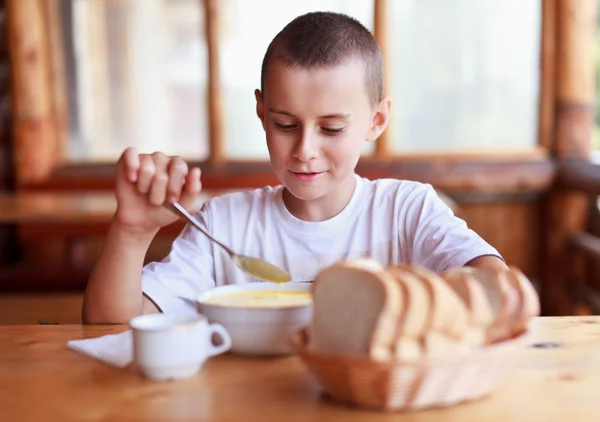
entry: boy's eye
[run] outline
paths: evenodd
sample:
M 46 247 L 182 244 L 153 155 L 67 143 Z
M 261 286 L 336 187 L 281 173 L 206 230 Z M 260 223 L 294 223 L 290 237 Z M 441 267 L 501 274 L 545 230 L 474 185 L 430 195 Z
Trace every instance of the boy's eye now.
M 322 131 L 329 135 L 335 136 L 336 135 L 343 133 L 345 127 L 337 128 L 321 127 Z
M 284 130 L 285 131 L 289 131 L 294 129 L 298 126 L 295 124 L 282 124 L 277 122 L 273 122 L 274 126 L 278 129 Z

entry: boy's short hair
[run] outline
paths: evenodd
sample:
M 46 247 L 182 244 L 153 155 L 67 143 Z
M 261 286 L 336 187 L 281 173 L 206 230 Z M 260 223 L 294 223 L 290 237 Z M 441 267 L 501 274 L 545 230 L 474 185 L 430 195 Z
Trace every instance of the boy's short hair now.
M 358 20 L 344 14 L 329 12 L 312 12 L 296 18 L 283 28 L 271 42 L 263 59 L 261 74 L 261 89 L 263 93 L 268 65 L 275 61 L 279 61 L 288 66 L 304 69 L 317 68 L 325 68 L 338 65 L 349 59 L 357 59 L 364 64 L 366 87 L 370 103 L 373 107 L 382 99 L 383 81 L 383 60 L 381 51 L 377 42 L 369 30 L 362 25 Z

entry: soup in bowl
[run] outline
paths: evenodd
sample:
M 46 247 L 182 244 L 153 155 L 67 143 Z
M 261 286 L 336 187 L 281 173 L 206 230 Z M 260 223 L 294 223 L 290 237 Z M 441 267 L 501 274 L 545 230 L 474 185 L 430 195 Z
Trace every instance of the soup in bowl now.
M 210 290 L 198 297 L 197 302 L 198 311 L 207 317 L 210 321 L 223 325 L 230 335 L 232 342 L 231 353 L 263 356 L 289 354 L 292 350 L 289 345 L 289 338 L 294 332 L 310 323 L 312 316 L 312 297 L 310 292 L 311 284 L 307 283 L 290 282 L 282 284 L 265 282 L 221 286 Z

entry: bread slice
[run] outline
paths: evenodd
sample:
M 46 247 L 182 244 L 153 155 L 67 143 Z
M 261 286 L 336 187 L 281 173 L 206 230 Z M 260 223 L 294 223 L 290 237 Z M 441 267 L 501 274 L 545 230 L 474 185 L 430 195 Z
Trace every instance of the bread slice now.
M 377 264 L 369 260 L 356 260 L 337 263 L 322 270 L 316 277 L 312 286 L 313 300 L 313 317 L 309 332 L 309 350 L 319 353 L 342 355 L 366 355 L 376 360 L 386 360 L 390 358 L 395 335 L 397 322 L 403 307 L 403 296 L 394 277 Z
M 416 276 L 412 273 L 398 267 L 391 267 L 386 270 L 394 276 L 400 290 L 403 291 L 405 298 L 405 306 L 401 315 L 398 321 L 397 337 L 405 337 L 418 338 L 425 332 L 429 324 L 431 302 L 428 291 Z
M 461 299 L 448 285 L 443 278 L 431 271 L 420 267 L 412 266 L 410 267 L 403 267 L 408 271 L 412 272 L 424 286 L 429 296 L 430 310 L 426 331 L 435 331 L 440 333 L 449 338 L 458 340 L 462 338 L 469 327 L 469 314 L 466 305 Z
M 469 327 L 463 337 L 463 341 L 471 346 L 483 345 L 486 340 L 486 334 L 494 322 L 495 318 L 494 312 L 482 283 L 477 281 L 472 271 L 461 268 L 456 268 L 441 274 L 442 277 L 448 285 L 462 300 L 468 309 L 469 319 Z
M 482 268 L 464 267 L 459 270 L 472 275 L 483 287 L 494 316 L 494 321 L 489 327 L 486 334 L 486 343 L 492 343 L 504 340 L 512 336 L 513 329 L 511 323 L 511 318 L 518 310 L 518 292 L 511 284 L 507 271 L 488 268 Z
M 392 353 L 395 358 L 408 361 L 420 358 L 422 355 L 422 337 L 425 332 L 428 325 L 431 302 L 426 288 L 414 274 L 398 267 L 390 267 L 386 270 L 394 276 L 398 285 L 404 296 L 404 307 L 398 319 Z
M 513 287 L 518 293 L 518 305 L 517 310 L 511 320 L 512 324 L 512 331 L 513 335 L 517 335 L 527 330 L 529 321 L 533 318 L 540 315 L 541 309 L 539 297 L 534 287 L 524 273 L 514 266 L 510 266 L 507 278 Z

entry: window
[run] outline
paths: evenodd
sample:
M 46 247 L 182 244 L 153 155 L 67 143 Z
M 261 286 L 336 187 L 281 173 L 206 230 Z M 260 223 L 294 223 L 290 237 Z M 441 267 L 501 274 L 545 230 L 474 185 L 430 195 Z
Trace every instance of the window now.
M 88 0 L 62 0 L 67 2 L 65 20 L 73 61 L 68 79 L 72 94 L 71 133 L 68 151 L 71 161 L 114 161 L 126 146 L 133 145 L 144 151 L 160 150 L 169 154 L 179 154 L 189 159 L 204 160 L 209 154 L 207 97 L 208 61 L 202 0 L 123 0 L 116 2 Z M 297 3 L 287 3 L 271 0 L 246 1 L 226 0 L 219 2 L 221 31 L 219 35 L 220 77 L 222 82 L 224 142 L 226 157 L 233 159 L 268 159 L 263 129 L 255 113 L 254 89 L 260 87 L 260 70 L 263 56 L 271 39 L 288 21 L 301 14 L 322 8 L 346 13 L 355 17 L 372 30 L 373 8 L 371 3 L 358 0 L 309 0 Z
M 63 0 L 63 16 L 67 37 L 67 55 L 72 61 L 67 79 L 70 85 L 71 125 L 68 155 L 72 161 L 114 161 L 127 146 L 134 145 L 144 151 L 162 150 L 166 153 L 201 159 L 208 157 L 207 103 L 207 57 L 202 2 L 198 0 L 130 0 L 108 1 L 86 0 Z
M 388 90 L 393 99 L 392 116 L 388 133 L 390 154 L 431 152 L 493 150 L 528 150 L 536 147 L 541 31 L 541 3 L 535 0 L 479 1 L 388 1 L 386 58 L 389 62 Z M 144 151 L 158 150 L 196 160 L 210 157 L 207 102 L 208 68 L 207 44 L 203 2 L 198 0 L 123 0 L 117 1 L 63 0 L 70 53 L 71 133 L 68 154 L 71 161 L 114 161 L 126 146 L 133 145 Z M 223 132 L 221 149 L 227 159 L 268 159 L 263 130 L 255 114 L 254 88 L 259 87 L 262 58 L 271 39 L 285 24 L 298 15 L 315 10 L 330 10 L 350 14 L 374 31 L 374 2 L 358 0 L 308 0 L 301 2 L 222 0 L 215 3 L 218 13 L 219 92 L 222 108 L 219 118 Z M 371 154 L 373 145 L 366 144 L 364 154 Z
M 540 82 L 541 2 L 534 0 L 505 0 L 500 2 L 489 0 L 449 0 L 391 1 L 391 18 L 388 55 L 391 61 L 391 76 L 388 81 L 393 101 L 389 139 L 391 149 L 396 153 L 440 151 L 514 150 L 533 149 L 537 143 L 537 121 Z
M 491 163 L 510 166 L 514 186 L 522 186 L 525 177 L 531 186 L 543 186 L 552 168 L 549 158 L 556 113 L 556 67 L 558 14 L 569 8 L 560 2 L 532 0 L 495 2 L 491 0 L 455 0 L 451 5 L 439 0 L 308 0 L 304 2 L 280 2 L 276 0 L 62 0 L 58 2 L 10 2 L 9 14 L 16 24 L 8 28 L 18 42 L 11 44 L 11 58 L 17 77 L 13 79 L 13 90 L 19 102 L 14 114 L 17 183 L 21 185 L 73 189 L 75 180 L 78 189 L 111 189 L 113 181 L 112 165 L 125 146 L 133 144 L 143 151 L 162 150 L 202 165 L 206 188 L 235 188 L 277 183 L 267 162 L 264 134 L 255 113 L 253 91 L 259 84 L 260 63 L 269 40 L 294 16 L 310 10 L 337 10 L 354 16 L 375 33 L 385 55 L 386 93 L 393 97 L 391 126 L 375 145 L 369 144 L 356 171 L 367 177 L 399 177 L 413 179 L 462 190 L 473 184 L 461 174 L 448 178 L 436 163 L 451 156 L 457 172 L 487 171 Z M 507 182 L 490 174 L 489 183 L 505 186 Z M 33 51 L 38 57 L 35 63 L 28 58 Z

